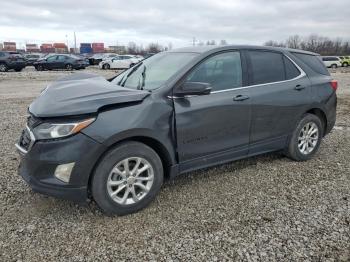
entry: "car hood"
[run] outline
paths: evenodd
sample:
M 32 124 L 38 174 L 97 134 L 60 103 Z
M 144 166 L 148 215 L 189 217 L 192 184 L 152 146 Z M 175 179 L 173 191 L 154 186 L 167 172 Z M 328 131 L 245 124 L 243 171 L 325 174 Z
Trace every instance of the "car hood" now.
M 129 89 L 116 85 L 97 75 L 85 73 L 76 73 L 66 77 L 62 78 L 51 84 L 41 93 L 39 97 L 35 99 L 29 107 L 29 112 L 37 117 L 53 117 L 79 115 L 97 112 L 102 106 L 141 101 L 149 95 L 149 91 Z

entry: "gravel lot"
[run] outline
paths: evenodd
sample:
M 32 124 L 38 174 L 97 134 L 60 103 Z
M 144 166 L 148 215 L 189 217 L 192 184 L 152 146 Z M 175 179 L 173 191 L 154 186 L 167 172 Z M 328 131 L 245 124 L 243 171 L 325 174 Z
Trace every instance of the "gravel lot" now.
M 19 73 L 11 72 L 0 74 L 0 110 L 2 117 L 0 125 L 0 261 L 70 261 L 169 260 L 177 261 L 184 260 L 206 261 L 227 260 L 268 261 L 350 261 L 350 70 L 340 69 L 332 72 L 333 77 L 339 81 L 338 95 L 339 99 L 338 116 L 335 130 L 323 140 L 319 153 L 311 161 L 300 163 L 294 162 L 279 154 L 269 154 L 235 162 L 231 164 L 187 174 L 165 184 L 158 198 L 146 209 L 138 213 L 123 217 L 105 217 L 93 203 L 83 206 L 33 193 L 17 174 L 19 158 L 13 146 L 24 126 L 27 106 L 49 82 L 71 72 L 36 72 L 30 67 Z M 111 77 L 115 72 L 90 68 L 85 71 L 92 71 Z

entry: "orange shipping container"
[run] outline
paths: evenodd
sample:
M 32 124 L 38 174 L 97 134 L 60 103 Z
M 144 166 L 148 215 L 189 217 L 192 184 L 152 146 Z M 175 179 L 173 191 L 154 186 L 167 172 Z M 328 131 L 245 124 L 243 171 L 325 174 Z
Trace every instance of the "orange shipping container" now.
M 67 48 L 66 44 L 62 43 L 54 43 L 53 46 L 55 48 Z

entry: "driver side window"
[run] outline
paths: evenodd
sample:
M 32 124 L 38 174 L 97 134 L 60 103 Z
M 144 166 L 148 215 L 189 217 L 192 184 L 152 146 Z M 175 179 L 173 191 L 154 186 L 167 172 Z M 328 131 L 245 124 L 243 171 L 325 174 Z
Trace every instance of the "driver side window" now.
M 196 67 L 190 74 L 187 78 L 186 82 L 201 82 L 208 83 L 212 86 L 212 91 L 216 91 L 242 87 L 242 71 L 240 53 L 239 51 L 233 51 L 231 52 L 227 52 L 215 55 L 207 59 Z
M 46 59 L 48 60 L 46 61 L 51 62 L 56 60 L 56 56 L 52 56 Z

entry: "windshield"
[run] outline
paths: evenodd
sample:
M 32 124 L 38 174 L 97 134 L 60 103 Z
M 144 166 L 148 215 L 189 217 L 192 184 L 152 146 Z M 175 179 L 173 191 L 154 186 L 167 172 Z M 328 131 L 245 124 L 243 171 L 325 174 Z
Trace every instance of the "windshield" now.
M 149 58 L 143 61 L 131 68 L 122 73 L 115 78 L 112 82 L 116 84 L 124 86 L 128 88 L 134 89 L 138 89 L 153 90 L 158 88 L 174 75 L 185 65 L 196 56 L 199 54 L 195 53 L 182 53 L 170 52 L 168 53 L 160 53 Z

